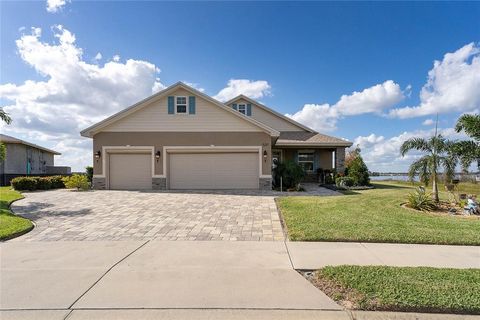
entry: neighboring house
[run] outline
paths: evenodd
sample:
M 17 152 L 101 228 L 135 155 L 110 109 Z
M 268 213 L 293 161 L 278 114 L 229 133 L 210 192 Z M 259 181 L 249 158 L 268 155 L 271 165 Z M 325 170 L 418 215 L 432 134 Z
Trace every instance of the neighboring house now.
M 304 167 L 311 177 L 316 175 L 317 168 L 343 170 L 345 148 L 351 146 L 351 142 L 317 133 L 311 129 L 298 123 L 243 95 L 223 103 L 182 83 L 177 83 L 82 131 L 81 136 L 93 138 L 94 188 L 103 189 L 271 189 L 272 159 L 296 161 Z
M 0 142 L 4 143 L 6 147 L 6 155 L 5 160 L 0 162 L 0 181 L 1 185 L 9 185 L 11 179 L 16 177 L 29 175 L 42 176 L 58 174 L 70 174 L 70 167 L 54 167 L 54 155 L 61 155 L 58 152 L 7 135 L 0 134 Z

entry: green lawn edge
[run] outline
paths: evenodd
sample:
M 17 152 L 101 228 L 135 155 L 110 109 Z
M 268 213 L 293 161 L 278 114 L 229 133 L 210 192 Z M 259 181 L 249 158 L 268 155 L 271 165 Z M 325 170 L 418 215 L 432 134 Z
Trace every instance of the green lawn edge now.
M 23 195 L 9 187 L 0 187 L 0 241 L 4 241 L 12 239 L 18 237 L 27 233 L 34 228 L 34 224 L 30 220 L 16 215 L 11 211 L 10 207 L 13 202 L 24 198 Z
M 316 271 L 309 279 L 315 286 L 323 291 L 331 298 L 346 308 L 356 310 L 384 311 L 441 313 L 470 314 L 480 314 L 480 299 L 478 293 L 480 289 L 480 269 L 462 269 L 419 267 L 362 266 L 342 265 L 344 266 L 328 266 Z
M 444 216 L 414 211 L 401 207 L 408 193 L 414 190 L 412 186 L 407 184 L 390 182 L 373 183 L 376 188 L 369 190 L 353 191 L 340 196 L 286 197 L 277 198 L 277 205 L 284 226 L 290 241 L 300 241 L 315 242 L 319 241 L 332 242 L 404 243 L 410 244 L 455 245 L 480 245 L 480 219 L 473 217 L 469 218 Z M 466 187 L 480 195 L 480 184 Z M 441 196 L 445 199 L 448 195 L 441 191 Z

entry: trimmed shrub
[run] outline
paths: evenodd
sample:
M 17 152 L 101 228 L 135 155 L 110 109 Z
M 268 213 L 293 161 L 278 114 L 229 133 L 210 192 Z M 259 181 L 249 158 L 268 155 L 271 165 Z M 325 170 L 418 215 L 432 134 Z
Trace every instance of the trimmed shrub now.
M 351 187 L 354 185 L 354 180 L 350 177 L 337 177 L 335 181 L 335 183 L 338 188 L 342 188 Z
M 50 180 L 51 184 L 51 189 L 56 189 L 65 188 L 64 182 L 62 181 L 63 177 L 58 175 L 59 176 L 55 176 L 45 177 L 48 178 Z
M 85 190 L 89 190 L 90 184 L 86 175 L 82 174 L 75 174 L 73 175 L 68 177 L 64 177 L 63 180 L 65 187 L 69 189 Z
M 86 174 L 89 182 L 91 183 L 93 179 L 93 168 L 92 166 L 88 166 L 84 169 L 86 169 Z
M 436 207 L 436 206 L 431 193 L 427 193 L 424 188 L 417 188 L 415 192 L 410 193 L 407 198 L 407 206 L 414 209 L 424 211 L 431 211 L 437 208 Z
M 11 186 L 16 190 L 24 190 L 33 191 L 37 189 L 37 181 L 36 177 L 18 177 L 11 180 Z
M 39 190 L 48 190 L 52 188 L 52 185 L 51 180 L 47 177 L 34 177 L 36 180 L 36 188 Z
M 45 177 L 31 176 L 25 176 L 21 177 L 18 177 L 11 180 L 11 186 L 16 190 L 26 190 L 30 191 L 39 190 L 45 190 L 63 188 L 65 187 L 62 180 L 62 176 L 49 176 Z

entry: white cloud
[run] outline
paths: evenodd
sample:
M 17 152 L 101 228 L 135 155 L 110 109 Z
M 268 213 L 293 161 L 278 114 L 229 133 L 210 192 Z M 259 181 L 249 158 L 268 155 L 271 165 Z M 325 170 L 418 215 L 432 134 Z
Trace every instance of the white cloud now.
M 99 51 L 95 56 L 94 59 L 97 60 L 101 60 L 102 59 L 102 55 Z
M 270 84 L 266 81 L 262 80 L 257 80 L 257 81 L 245 79 L 232 79 L 228 81 L 227 86 L 219 91 L 214 97 L 216 99 L 223 102 L 227 101 L 241 94 L 249 97 L 253 99 L 259 99 L 271 95 L 271 88 Z
M 55 13 L 62 9 L 62 7 L 66 5 L 67 2 L 71 2 L 68 0 L 47 0 L 47 3 L 46 10 L 51 13 Z
M 383 83 L 367 88 L 360 92 L 354 92 L 349 95 L 342 95 L 338 102 L 333 105 L 325 104 L 305 104 L 302 109 L 294 114 L 285 114 L 289 117 L 314 129 L 320 131 L 332 131 L 336 129 L 337 120 L 344 116 L 348 116 L 369 113 L 381 114 L 384 109 L 391 107 L 405 98 L 404 92 L 396 82 L 388 80 Z
M 427 83 L 423 87 L 420 94 L 420 103 L 418 106 L 398 108 L 390 111 L 390 116 L 401 118 L 408 118 L 435 114 L 438 113 L 461 112 L 468 112 L 480 108 L 480 47 L 474 43 L 470 43 L 452 53 L 445 54 L 442 61 L 435 61 L 433 68 L 429 71 Z
M 408 153 L 404 158 L 400 154 L 400 147 L 405 140 L 415 137 L 428 138 L 434 135 L 435 128 L 425 130 L 418 130 L 410 132 L 404 132 L 396 136 L 391 137 L 387 139 L 383 136 L 372 133 L 368 136 L 359 136 L 354 139 L 353 147 L 359 146 L 362 150 L 361 154 L 370 170 L 382 172 L 407 172 L 410 164 L 421 156 L 421 153 L 415 152 Z M 439 133 L 445 137 L 452 140 L 459 139 L 466 139 L 465 135 L 461 133 L 457 133 L 453 128 L 439 129 Z
M 120 56 L 118 55 L 114 55 L 112 59 L 113 59 L 114 62 L 119 62 L 120 60 Z
M 422 124 L 426 126 L 430 126 L 434 124 L 435 123 L 433 119 L 428 119 L 424 120 Z
M 182 81 L 182 82 L 191 87 L 194 88 L 199 91 L 203 93 L 204 91 L 205 93 L 205 89 L 201 87 L 200 86 L 198 83 L 193 83 L 186 81 Z
M 0 129 L 5 133 L 55 149 L 63 153 L 56 163 L 72 166 L 74 170 L 82 170 L 85 165 L 91 163 L 91 140 L 78 136 L 81 130 L 93 124 L 164 87 L 158 77 L 159 69 L 153 64 L 147 61 L 128 59 L 125 63 L 110 61 L 102 65 L 90 64 L 82 59 L 83 50 L 75 45 L 75 35 L 61 26 L 57 26 L 52 29 L 57 40 L 54 44 L 41 41 L 41 28 L 32 28 L 32 34 L 22 36 L 16 42 L 19 54 L 23 61 L 32 67 L 46 79 L 42 81 L 27 80 L 22 84 L 7 83 L 0 85 L 0 98 L 8 102 L 1 106 L 13 117 L 13 123 L 8 126 L 1 124 Z

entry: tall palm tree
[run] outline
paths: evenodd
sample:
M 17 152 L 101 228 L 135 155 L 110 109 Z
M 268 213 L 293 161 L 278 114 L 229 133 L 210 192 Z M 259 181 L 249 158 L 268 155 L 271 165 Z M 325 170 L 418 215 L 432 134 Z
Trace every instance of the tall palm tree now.
M 464 171 L 467 171 L 471 164 L 475 161 L 477 162 L 477 169 L 480 170 L 480 115 L 476 114 L 464 114 L 458 119 L 456 124 L 455 129 L 458 132 L 464 131 L 472 140 L 462 141 L 456 143 L 454 149 L 455 147 L 455 152 L 459 157 Z
M 401 145 L 400 152 L 403 157 L 410 151 L 413 150 L 421 151 L 426 154 L 411 164 L 409 170 L 409 176 L 411 180 L 415 175 L 419 175 L 421 181 L 427 185 L 431 179 L 432 183 L 432 196 L 436 202 L 439 202 L 438 185 L 438 171 L 442 166 L 447 177 L 451 178 L 453 177 L 456 164 L 456 158 L 451 151 L 454 143 L 446 139 L 441 135 L 437 133 L 437 127 L 436 127 L 434 136 L 428 139 L 415 137 L 407 140 Z

